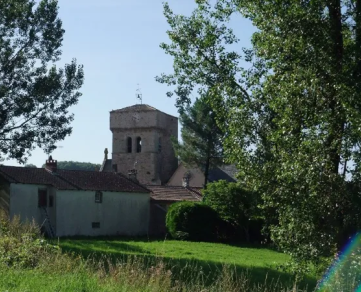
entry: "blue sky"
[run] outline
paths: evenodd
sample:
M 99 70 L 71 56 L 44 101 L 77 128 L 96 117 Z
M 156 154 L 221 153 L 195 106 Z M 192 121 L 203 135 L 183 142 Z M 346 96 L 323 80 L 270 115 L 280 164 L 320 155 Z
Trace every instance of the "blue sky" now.
M 162 0 L 134 0 L 130 1 L 120 0 L 59 0 L 59 15 L 63 22 L 63 26 L 66 31 L 64 38 L 62 50 L 62 59 L 59 65 L 71 62 L 72 58 L 76 58 L 78 63 L 84 65 L 85 81 L 81 91 L 83 95 L 76 106 L 72 107 L 71 111 L 75 114 L 75 119 L 72 124 L 74 132 L 64 140 L 57 144 L 62 147 L 57 149 L 52 153 L 54 159 L 61 161 L 68 160 L 97 163 L 102 163 L 104 148 L 107 147 L 111 153 L 111 133 L 109 129 L 109 111 L 137 103 L 135 94 L 139 83 L 143 97 L 143 102 L 172 115 L 178 116 L 175 106 L 175 99 L 166 97 L 167 86 L 155 82 L 155 76 L 172 72 L 172 58 L 164 53 L 159 47 L 160 42 L 168 42 L 167 33 L 168 25 L 163 15 Z M 232 22 L 232 26 L 240 40 L 239 47 L 250 47 L 250 35 L 255 31 L 249 21 L 238 18 Z M 168 2 L 175 13 L 189 15 L 195 7 L 195 0 L 172 0 Z M 35 149 L 27 161 L 41 168 L 47 157 L 41 149 Z M 11 165 L 19 165 L 13 160 L 5 160 L 2 164 Z

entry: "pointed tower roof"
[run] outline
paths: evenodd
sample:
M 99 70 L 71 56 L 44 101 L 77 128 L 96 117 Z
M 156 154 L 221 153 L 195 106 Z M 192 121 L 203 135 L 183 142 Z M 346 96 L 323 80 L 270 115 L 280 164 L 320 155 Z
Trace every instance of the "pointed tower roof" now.
M 121 112 L 134 111 L 157 111 L 157 109 L 153 107 L 146 104 L 137 104 L 123 108 L 115 110 L 112 110 L 111 113 Z

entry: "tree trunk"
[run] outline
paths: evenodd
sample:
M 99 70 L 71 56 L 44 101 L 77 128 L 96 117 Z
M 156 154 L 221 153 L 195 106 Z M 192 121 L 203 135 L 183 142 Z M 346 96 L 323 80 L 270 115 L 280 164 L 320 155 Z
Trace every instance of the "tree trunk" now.
M 211 159 L 210 155 L 207 155 L 206 163 L 205 168 L 204 177 L 205 175 L 204 185 L 204 189 L 206 189 L 208 180 L 209 171 L 210 163 L 210 159 Z
M 361 0 L 356 0 L 356 15 L 355 19 L 356 31 L 355 30 L 356 38 L 356 43 L 355 54 L 357 65 L 356 63 L 355 74 L 356 79 L 361 77 Z

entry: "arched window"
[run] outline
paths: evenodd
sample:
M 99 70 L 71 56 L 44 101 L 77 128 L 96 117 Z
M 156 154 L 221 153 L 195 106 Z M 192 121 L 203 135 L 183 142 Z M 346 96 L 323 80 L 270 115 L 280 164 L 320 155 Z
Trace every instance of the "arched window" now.
M 137 141 L 136 139 L 137 144 L 136 145 L 137 153 L 140 153 L 141 152 L 142 144 L 141 137 L 137 137 Z
M 158 152 L 161 152 L 162 148 L 162 143 L 161 145 L 162 140 L 161 142 L 161 137 L 159 137 L 158 140 Z
M 127 151 L 128 153 L 132 153 L 132 139 L 133 138 L 129 137 L 127 139 Z

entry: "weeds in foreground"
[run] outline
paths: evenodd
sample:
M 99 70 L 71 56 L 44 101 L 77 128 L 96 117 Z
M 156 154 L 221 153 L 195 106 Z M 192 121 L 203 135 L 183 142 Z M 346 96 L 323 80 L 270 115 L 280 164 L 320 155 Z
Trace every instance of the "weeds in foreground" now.
M 236 268 L 229 265 L 223 265 L 217 276 L 209 281 L 210 276 L 201 269 L 191 264 L 181 267 L 169 267 L 161 257 L 152 262 L 147 262 L 140 256 L 131 256 L 124 260 L 116 260 L 105 257 L 101 258 L 90 257 L 86 259 L 71 253 L 62 253 L 59 247 L 50 244 L 39 234 L 39 229 L 34 222 L 21 223 L 20 218 L 16 217 L 10 221 L 6 215 L 0 214 L 0 272 L 1 276 L 0 285 L 0 290 L 7 290 L 48 291 L 52 290 L 67 291 L 74 291 L 78 290 L 87 291 L 205 291 L 269 292 L 295 291 L 302 292 L 296 287 L 286 287 L 280 282 L 266 279 L 263 284 L 255 284 L 250 282 L 250 275 L 246 273 L 239 274 Z M 44 282 L 44 277 L 52 280 Z

